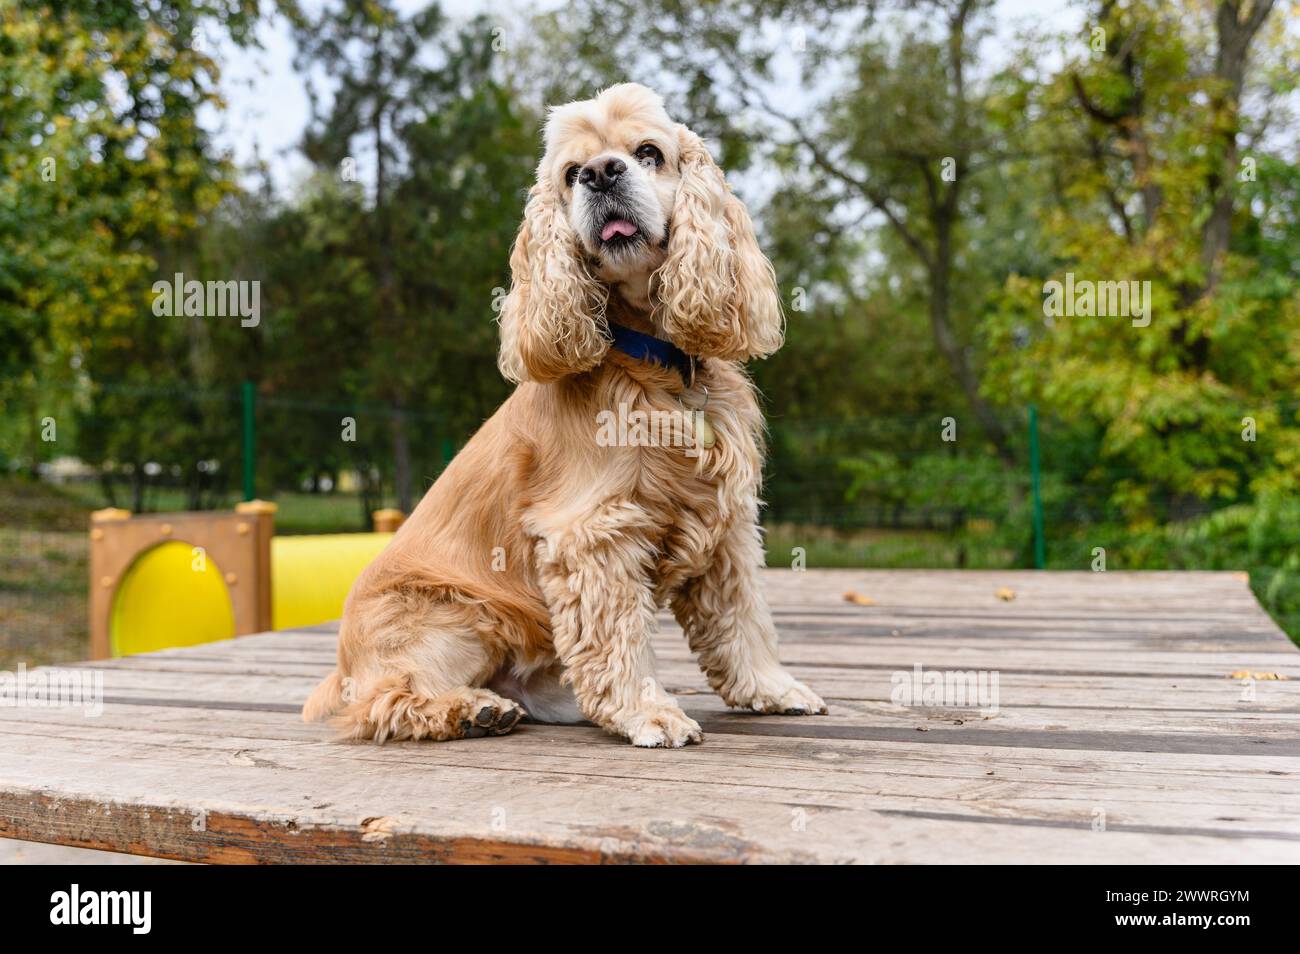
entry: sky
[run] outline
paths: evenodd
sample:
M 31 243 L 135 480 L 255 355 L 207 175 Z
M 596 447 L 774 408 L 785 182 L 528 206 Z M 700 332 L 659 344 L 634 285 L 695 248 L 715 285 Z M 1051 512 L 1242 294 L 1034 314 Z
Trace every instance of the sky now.
M 278 16 L 261 24 L 258 31 L 261 48 L 241 49 L 230 44 L 217 44 L 215 52 L 223 65 L 222 88 L 229 107 L 223 114 L 209 113 L 203 121 L 215 133 L 218 143 L 231 151 L 237 163 L 245 167 L 259 157 L 267 163 L 276 190 L 282 192 L 306 175 L 307 163 L 295 149 L 308 119 L 309 107 L 304 80 L 293 68 L 294 45 L 286 22 Z M 1083 16 L 1078 5 L 1067 0 L 1000 0 L 997 5 L 998 35 L 989 42 L 1003 46 L 1019 22 L 1057 30 L 1077 28 Z M 519 10 L 559 7 L 559 0 L 496 2 L 489 0 L 444 0 L 442 7 L 450 16 L 467 19 L 486 10 L 505 23 Z M 428 0 L 396 0 L 396 7 L 407 15 L 425 6 Z M 308 2 L 309 9 L 320 4 Z
M 231 150 L 238 164 L 245 167 L 259 157 L 268 164 L 277 191 L 304 177 L 309 164 L 295 149 L 310 115 L 304 80 L 293 67 L 294 45 L 287 22 L 278 15 L 260 24 L 257 33 L 262 48 L 240 48 L 227 42 L 216 47 L 223 70 L 221 86 L 228 105 L 224 114 L 209 113 L 204 123 L 216 133 L 218 143 Z M 528 5 L 518 0 L 441 0 L 443 11 L 453 18 L 467 19 L 490 9 L 498 19 L 508 19 L 511 9 L 547 9 L 560 5 L 554 0 Z M 406 16 L 426 6 L 429 0 L 395 0 L 397 9 Z M 320 0 L 308 0 L 304 5 L 309 10 L 320 9 Z

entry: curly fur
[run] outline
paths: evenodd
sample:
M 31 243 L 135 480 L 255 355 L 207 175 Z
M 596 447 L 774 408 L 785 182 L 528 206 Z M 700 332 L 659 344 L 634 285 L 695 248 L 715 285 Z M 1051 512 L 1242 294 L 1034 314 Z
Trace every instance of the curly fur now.
M 531 189 L 524 220 L 511 253 L 512 287 L 502 305 L 500 316 L 501 345 L 498 364 L 505 378 L 517 383 L 527 380 L 546 382 L 595 367 L 608 349 L 604 312 L 608 289 L 589 273 L 553 183 L 541 181 Z
M 650 640 L 659 606 L 671 605 L 710 684 L 728 704 L 762 712 L 825 713 L 823 700 L 780 667 L 773 622 L 761 590 L 762 547 L 757 524 L 764 428 L 755 390 L 738 362 L 779 347 L 783 327 L 772 268 L 758 249 L 751 221 L 697 136 L 669 120 L 657 95 L 643 87 L 626 84 L 551 111 L 546 148 L 511 257 L 512 286 L 500 316 L 502 373 L 520 385 L 446 469 L 384 552 L 359 576 L 348 598 L 340 631 L 338 666 L 305 704 L 304 719 L 329 718 L 348 738 L 447 739 L 511 731 L 524 705 L 537 717 L 561 721 L 587 719 L 638 745 L 675 747 L 703 740 L 701 730 L 657 680 Z M 598 415 L 621 405 L 639 413 L 681 413 L 706 391 L 714 446 L 605 446 L 596 439 Z M 690 394 L 675 372 L 610 351 L 605 332 L 610 319 L 670 339 L 700 359 Z M 616 190 L 592 196 L 572 192 L 565 169 L 622 158 L 628 171 Z M 617 207 L 638 229 L 634 240 L 613 249 L 602 244 L 598 209 Z M 645 142 L 660 148 L 663 162 L 637 160 Z
M 732 360 L 767 356 L 779 348 L 783 339 L 783 322 L 773 267 L 760 250 L 748 215 L 699 137 L 683 127 L 679 129 L 681 169 L 667 259 L 658 273 L 657 310 L 658 324 L 666 336 L 690 353 Z

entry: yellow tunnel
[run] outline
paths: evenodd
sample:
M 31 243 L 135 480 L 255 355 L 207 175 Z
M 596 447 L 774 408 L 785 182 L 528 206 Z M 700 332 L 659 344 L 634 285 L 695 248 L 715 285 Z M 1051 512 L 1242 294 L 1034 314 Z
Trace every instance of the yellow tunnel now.
M 235 628 L 233 611 L 221 569 L 210 557 L 197 562 L 190 544 L 171 540 L 145 551 L 132 564 L 117 589 L 110 616 L 110 644 L 114 657 L 231 638 Z M 276 630 L 327 622 L 340 617 L 347 593 L 359 573 L 387 544 L 393 533 L 360 533 L 271 537 L 272 625 Z

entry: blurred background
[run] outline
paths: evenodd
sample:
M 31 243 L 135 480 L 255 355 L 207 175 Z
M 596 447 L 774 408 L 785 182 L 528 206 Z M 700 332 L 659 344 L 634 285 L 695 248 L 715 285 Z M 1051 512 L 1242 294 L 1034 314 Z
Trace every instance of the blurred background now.
M 750 369 L 766 397 L 770 428 L 765 520 L 772 566 L 1239 569 L 1293 639 L 1300 633 L 1300 119 L 1300 12 L 1289 2 L 799 2 L 432 3 L 409 0 L 0 0 L 0 667 L 86 656 L 87 514 L 104 506 L 146 512 L 224 508 L 254 496 L 276 501 L 278 534 L 365 531 L 376 507 L 410 508 L 509 389 L 495 368 L 495 312 L 508 281 L 507 257 L 538 156 L 545 108 L 629 79 L 660 90 L 672 115 L 705 135 L 754 216 L 780 282 L 790 327 L 785 349 Z M 1092 282 L 1150 282 L 1149 324 L 1125 315 L 1048 314 L 1045 288 L 1068 275 Z M 157 283 L 257 282 L 257 316 L 159 313 Z

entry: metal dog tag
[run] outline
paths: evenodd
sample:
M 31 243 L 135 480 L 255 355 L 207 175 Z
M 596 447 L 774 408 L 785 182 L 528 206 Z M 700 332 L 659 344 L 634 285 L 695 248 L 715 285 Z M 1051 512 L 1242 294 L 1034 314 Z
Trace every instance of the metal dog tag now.
M 699 446 L 709 449 L 715 446 L 716 440 L 716 435 L 704 411 L 701 410 L 694 412 L 696 439 Z

